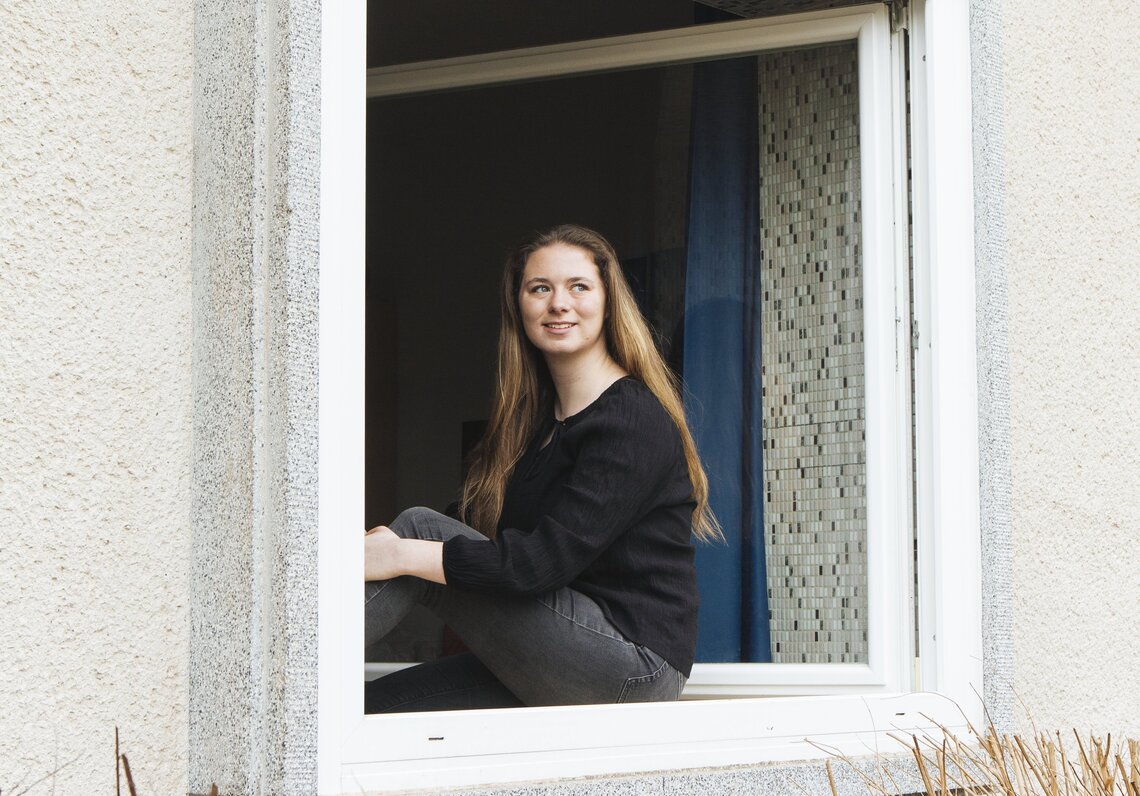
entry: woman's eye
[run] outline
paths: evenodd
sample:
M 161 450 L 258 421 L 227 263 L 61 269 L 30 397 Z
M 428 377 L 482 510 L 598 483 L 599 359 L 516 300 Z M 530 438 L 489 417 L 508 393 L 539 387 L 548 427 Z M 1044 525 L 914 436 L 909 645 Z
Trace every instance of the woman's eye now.
M 571 286 L 571 290 L 578 292 L 584 292 L 588 290 L 588 286 L 582 283 L 578 283 Z
M 548 286 L 539 284 L 541 285 L 532 286 L 531 291 L 533 293 L 543 293 L 549 290 Z

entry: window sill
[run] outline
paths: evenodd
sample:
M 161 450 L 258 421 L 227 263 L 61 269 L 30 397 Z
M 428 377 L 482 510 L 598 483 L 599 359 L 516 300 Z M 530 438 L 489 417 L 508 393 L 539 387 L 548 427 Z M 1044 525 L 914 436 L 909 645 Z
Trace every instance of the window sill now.
M 891 735 L 938 734 L 940 725 L 951 731 L 965 730 L 968 716 L 953 702 L 937 694 L 895 694 L 879 696 L 817 697 L 686 701 L 679 703 L 527 709 L 366 717 L 343 756 L 341 783 L 343 793 L 381 793 L 428 787 L 436 790 L 523 781 L 722 767 L 825 759 L 834 753 L 855 757 L 896 751 L 898 742 Z M 510 713 L 510 721 L 497 720 Z M 830 729 L 819 734 L 820 725 Z

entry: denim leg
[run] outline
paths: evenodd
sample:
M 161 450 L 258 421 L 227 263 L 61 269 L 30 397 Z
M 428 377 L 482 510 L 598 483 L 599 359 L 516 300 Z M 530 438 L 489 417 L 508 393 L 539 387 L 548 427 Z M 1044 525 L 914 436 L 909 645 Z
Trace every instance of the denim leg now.
M 686 679 L 654 652 L 623 637 L 592 599 L 568 587 L 535 597 L 474 593 L 406 577 L 366 584 L 366 635 L 369 642 L 389 631 L 417 600 L 431 609 L 459 635 L 494 677 L 528 706 L 671 700 L 677 699 Z M 399 536 L 441 541 L 458 534 L 482 538 L 477 532 L 454 520 L 426 509 L 409 509 L 390 526 Z
M 535 597 L 510 598 L 445 589 L 436 612 L 462 637 L 489 670 L 528 706 L 587 704 L 645 701 L 670 701 L 679 698 L 685 679 L 654 651 L 625 639 L 592 599 L 568 587 Z

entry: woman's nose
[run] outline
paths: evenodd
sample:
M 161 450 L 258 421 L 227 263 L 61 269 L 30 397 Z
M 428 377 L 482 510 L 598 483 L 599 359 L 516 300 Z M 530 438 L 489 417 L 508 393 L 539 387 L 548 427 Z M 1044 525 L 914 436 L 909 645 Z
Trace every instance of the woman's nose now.
M 550 307 L 551 311 L 558 312 L 565 312 L 569 307 L 568 296 L 567 292 L 560 289 L 555 289 L 551 294 Z

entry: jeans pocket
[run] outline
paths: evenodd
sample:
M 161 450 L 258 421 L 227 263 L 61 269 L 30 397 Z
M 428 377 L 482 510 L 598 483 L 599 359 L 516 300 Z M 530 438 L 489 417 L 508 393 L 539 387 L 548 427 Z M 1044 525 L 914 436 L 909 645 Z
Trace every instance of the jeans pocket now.
M 628 678 L 622 688 L 621 693 L 617 701 L 623 703 L 674 701 L 678 699 L 687 679 L 659 656 L 641 646 L 640 651 L 648 658 L 657 662 L 657 668 L 650 674 Z

